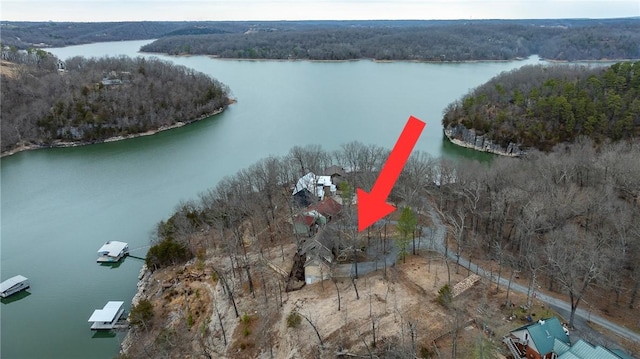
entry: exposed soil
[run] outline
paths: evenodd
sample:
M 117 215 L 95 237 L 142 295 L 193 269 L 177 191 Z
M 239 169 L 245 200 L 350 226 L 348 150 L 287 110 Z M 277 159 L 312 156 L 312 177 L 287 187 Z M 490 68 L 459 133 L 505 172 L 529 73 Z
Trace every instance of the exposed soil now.
M 221 267 L 224 257 L 214 258 L 204 263 L 192 263 L 184 267 L 161 270 L 153 274 L 145 295 L 155 303 L 155 317 L 151 331 L 133 330 L 136 339 L 128 354 L 133 357 L 145 356 L 143 348 L 155 350 L 154 355 L 177 353 L 209 353 L 210 357 L 231 358 L 290 358 L 309 357 L 334 358 L 337 353 L 368 356 L 369 351 L 383 355 L 390 352 L 406 355 L 416 353 L 418 357 L 450 352 L 455 309 L 446 308 L 437 302 L 438 290 L 447 283 L 450 272 L 452 285 L 468 276 L 466 269 L 455 273 L 455 267 L 449 262 L 449 270 L 439 256 L 422 253 L 417 256 L 408 256 L 406 262 L 387 268 L 386 277 L 383 269 L 355 280 L 359 300 L 351 280 L 325 281 L 304 286 L 301 290 L 286 293 L 284 289 L 284 277 L 267 267 L 253 278 L 254 296 L 250 292 L 247 282 L 239 283 L 240 273 L 234 278 L 229 272 L 227 278 L 235 287 L 235 298 L 239 314 L 238 318 L 220 280 L 209 266 Z M 503 291 L 497 293 L 487 283 L 480 282 L 454 300 L 457 311 L 459 357 L 465 357 L 483 338 L 498 351 L 503 350 L 499 340 L 508 330 L 524 324 L 524 315 L 518 315 L 513 308 L 501 307 L 507 294 Z M 292 259 L 282 260 L 279 249 L 264 254 L 279 267 L 292 268 Z M 163 332 L 160 328 L 174 328 L 174 336 L 167 340 L 182 343 L 173 347 L 158 343 Z M 294 311 L 304 317 L 296 327 L 287 327 L 287 316 Z M 293 258 L 295 245 L 284 247 L 286 258 Z M 555 314 L 540 308 L 537 317 L 547 317 Z M 524 302 L 523 296 L 510 293 L 510 300 Z M 322 347 L 313 328 L 304 316 L 316 327 L 323 343 Z M 339 312 L 336 286 L 340 293 L 340 308 Z M 275 280 L 279 275 L 281 284 L 279 291 Z M 216 309 L 222 314 L 218 320 Z M 223 335 L 220 322 L 226 331 Z

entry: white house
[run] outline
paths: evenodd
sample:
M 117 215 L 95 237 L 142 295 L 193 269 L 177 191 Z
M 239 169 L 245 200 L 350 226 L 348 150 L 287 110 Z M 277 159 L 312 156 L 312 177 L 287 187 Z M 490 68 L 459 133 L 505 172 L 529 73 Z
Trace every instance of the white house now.
M 331 176 L 318 176 L 311 172 L 310 172 L 305 175 L 299 179 L 292 193 L 294 195 L 299 192 L 305 189 L 318 198 L 318 200 L 323 200 L 325 195 L 328 191 L 331 195 L 335 195 L 337 190 L 336 186 L 332 183 Z

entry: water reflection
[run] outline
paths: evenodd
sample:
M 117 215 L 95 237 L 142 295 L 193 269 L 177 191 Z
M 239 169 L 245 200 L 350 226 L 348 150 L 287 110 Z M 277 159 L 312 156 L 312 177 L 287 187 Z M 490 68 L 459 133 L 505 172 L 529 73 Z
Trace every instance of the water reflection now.
M 115 331 L 111 330 L 95 330 L 93 336 L 92 334 L 92 339 L 115 338 L 117 334 Z
M 108 267 L 111 269 L 115 269 L 121 266 L 121 265 L 125 260 L 123 257 L 120 261 L 116 262 L 104 262 L 100 263 L 100 266 L 103 267 Z
M 499 155 L 489 153 L 477 151 L 472 149 L 462 147 L 454 144 L 449 141 L 447 137 L 443 133 L 442 137 L 441 152 L 443 157 L 447 158 L 451 158 L 473 160 L 478 161 L 482 163 L 489 163 Z
M 1 298 L 0 301 L 3 304 L 7 304 L 12 303 L 27 297 L 31 295 L 31 293 L 26 290 L 17 293 L 10 296 L 6 298 Z

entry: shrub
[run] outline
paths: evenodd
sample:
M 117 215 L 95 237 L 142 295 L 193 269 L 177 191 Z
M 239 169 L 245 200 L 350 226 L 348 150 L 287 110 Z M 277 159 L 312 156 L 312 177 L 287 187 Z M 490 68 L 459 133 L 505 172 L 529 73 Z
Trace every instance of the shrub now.
M 251 319 L 249 315 L 245 313 L 241 318 L 242 323 L 245 323 L 243 324 L 248 325 Z
M 293 311 L 287 316 L 286 322 L 287 320 L 287 327 L 293 328 L 297 328 L 300 325 L 301 321 L 301 316 L 297 313 Z
M 453 295 L 451 287 L 447 284 L 446 284 L 438 290 L 437 302 L 446 307 L 447 307 L 452 303 L 453 299 Z
M 172 265 L 183 263 L 192 258 L 192 254 L 185 245 L 177 242 L 170 238 L 163 240 L 159 243 L 151 247 L 148 252 L 145 260 L 148 268 L 153 270 Z
M 250 335 L 251 333 L 249 329 L 249 327 L 245 326 L 243 330 L 243 334 L 245 337 Z
M 144 299 L 140 300 L 138 304 L 132 307 L 129 316 L 129 320 L 132 325 L 137 326 L 142 326 L 147 327 L 150 321 L 153 317 L 153 305 L 148 299 Z
M 420 357 L 423 358 L 430 358 L 434 357 L 434 353 L 435 354 L 430 348 L 422 346 L 420 350 Z

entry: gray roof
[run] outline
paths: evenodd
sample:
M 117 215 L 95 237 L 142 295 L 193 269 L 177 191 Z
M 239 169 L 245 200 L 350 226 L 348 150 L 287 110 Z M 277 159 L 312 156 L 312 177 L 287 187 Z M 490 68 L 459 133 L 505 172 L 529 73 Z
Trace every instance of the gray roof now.
M 329 226 L 324 226 L 318 231 L 314 237 L 305 242 L 301 249 L 301 254 L 309 256 L 316 256 L 325 258 L 332 261 L 333 256 L 332 249 L 334 248 L 337 237 L 336 230 Z
M 29 280 L 27 278 L 21 275 L 17 275 L 13 277 L 6 280 L 1 283 L 0 284 L 0 292 L 3 292 L 7 290 L 17 284 L 21 282 Z
M 345 172 L 344 168 L 341 167 L 336 165 L 334 165 L 325 169 L 324 174 L 327 175 L 331 176 L 335 174 L 342 176 L 345 176 Z

